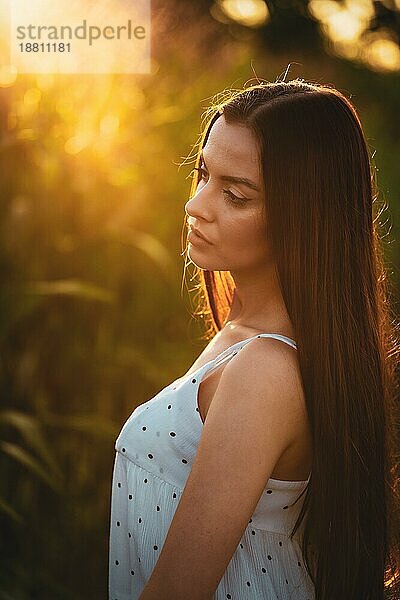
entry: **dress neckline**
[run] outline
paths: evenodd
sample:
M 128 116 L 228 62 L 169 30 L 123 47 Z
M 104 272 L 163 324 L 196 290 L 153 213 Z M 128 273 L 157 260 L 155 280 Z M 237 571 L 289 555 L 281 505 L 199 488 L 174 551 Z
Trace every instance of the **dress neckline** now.
M 240 341 L 230 346 L 214 358 L 207 362 L 191 373 L 184 375 L 181 379 L 181 381 L 191 378 L 192 386 L 194 392 L 191 396 L 195 406 L 195 411 L 197 414 L 198 418 L 196 419 L 201 429 L 205 426 L 201 418 L 201 417 L 198 405 L 198 392 L 200 384 L 205 374 L 211 369 L 213 364 L 225 360 L 236 347 L 245 344 L 251 340 L 260 337 L 270 337 L 284 341 L 297 350 L 297 345 L 295 341 L 287 336 L 281 334 L 269 333 L 257 334 L 249 338 Z M 286 486 L 291 488 L 296 487 L 300 487 L 307 483 L 311 476 L 311 472 L 306 480 L 281 480 L 273 478 L 269 478 L 268 482 L 273 482 L 277 484 Z

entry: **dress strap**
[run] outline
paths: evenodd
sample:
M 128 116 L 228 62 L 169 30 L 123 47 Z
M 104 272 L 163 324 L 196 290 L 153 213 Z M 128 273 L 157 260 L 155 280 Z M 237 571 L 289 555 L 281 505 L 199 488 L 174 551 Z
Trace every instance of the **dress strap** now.
M 202 366 L 201 370 L 208 371 L 207 376 L 218 367 L 222 364 L 228 360 L 233 356 L 243 347 L 252 340 L 256 338 L 265 337 L 274 338 L 286 343 L 292 347 L 297 350 L 297 345 L 294 340 L 288 337 L 281 334 L 275 333 L 265 333 L 261 334 L 258 334 L 244 340 L 242 340 L 232 345 L 213 359 Z

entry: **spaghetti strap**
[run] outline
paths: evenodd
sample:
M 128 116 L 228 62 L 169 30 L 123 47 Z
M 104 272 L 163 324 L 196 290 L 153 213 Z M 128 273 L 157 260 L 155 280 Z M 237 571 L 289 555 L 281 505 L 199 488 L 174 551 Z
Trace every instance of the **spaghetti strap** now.
M 268 337 L 276 339 L 288 344 L 292 347 L 297 350 L 297 345 L 295 341 L 287 336 L 281 334 L 275 333 L 264 333 L 260 334 L 257 334 L 249 338 L 240 341 L 230 346 L 225 350 L 216 356 L 211 362 L 216 362 L 228 355 L 238 347 L 242 347 L 253 339 L 263 337 Z
M 235 355 L 241 348 L 254 339 L 262 337 L 267 337 L 277 339 L 289 345 L 297 350 L 297 345 L 295 341 L 287 336 L 276 333 L 263 333 L 261 334 L 257 334 L 249 338 L 240 341 L 230 346 L 214 358 L 202 365 L 196 372 L 197 373 L 201 372 L 204 378 L 208 377 L 215 369 Z
M 282 334 L 274 333 L 264 333 L 262 334 L 258 334 L 244 341 L 246 343 L 251 340 L 255 337 L 271 337 L 277 339 L 286 343 L 293 347 L 293 348 L 297 350 L 297 345 L 295 341 L 291 338 Z

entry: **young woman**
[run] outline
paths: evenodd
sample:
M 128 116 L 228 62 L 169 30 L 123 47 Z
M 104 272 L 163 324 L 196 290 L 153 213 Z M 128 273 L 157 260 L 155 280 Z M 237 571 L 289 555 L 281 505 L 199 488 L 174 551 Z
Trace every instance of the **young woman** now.
M 397 329 L 388 301 L 388 286 L 375 210 L 376 195 L 366 140 L 356 110 L 346 97 L 332 87 L 295 80 L 289 82 L 263 83 L 224 95 L 223 103 L 213 107 L 201 139 L 190 198 L 185 207 L 189 229 L 186 259 L 196 267 L 203 301 L 201 313 L 209 325 L 212 339 L 187 372 L 133 412 L 117 438 L 112 493 L 109 577 L 110 600 L 204 600 L 208 599 L 299 600 L 374 600 L 399 597 L 399 511 L 396 415 L 398 344 Z

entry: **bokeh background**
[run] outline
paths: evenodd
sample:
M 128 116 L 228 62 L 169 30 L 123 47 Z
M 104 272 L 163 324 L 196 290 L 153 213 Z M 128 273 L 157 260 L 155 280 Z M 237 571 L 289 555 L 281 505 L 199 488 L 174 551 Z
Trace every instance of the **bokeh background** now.
M 0 262 L 2 277 L 0 297 L 0 600 L 106 599 L 110 493 L 115 437 L 132 410 L 186 371 L 205 345 L 201 319 L 195 317 L 195 282 L 183 277 L 182 225 L 202 116 L 215 93 L 261 79 L 275 82 L 290 67 L 286 80 L 297 77 L 334 85 L 350 98 L 358 109 L 375 163 L 386 255 L 393 286 L 393 304 L 398 310 L 400 202 L 400 0 L 309 0 L 152 0 L 152 72 L 145 75 L 19 75 L 11 65 L 0 68 Z

